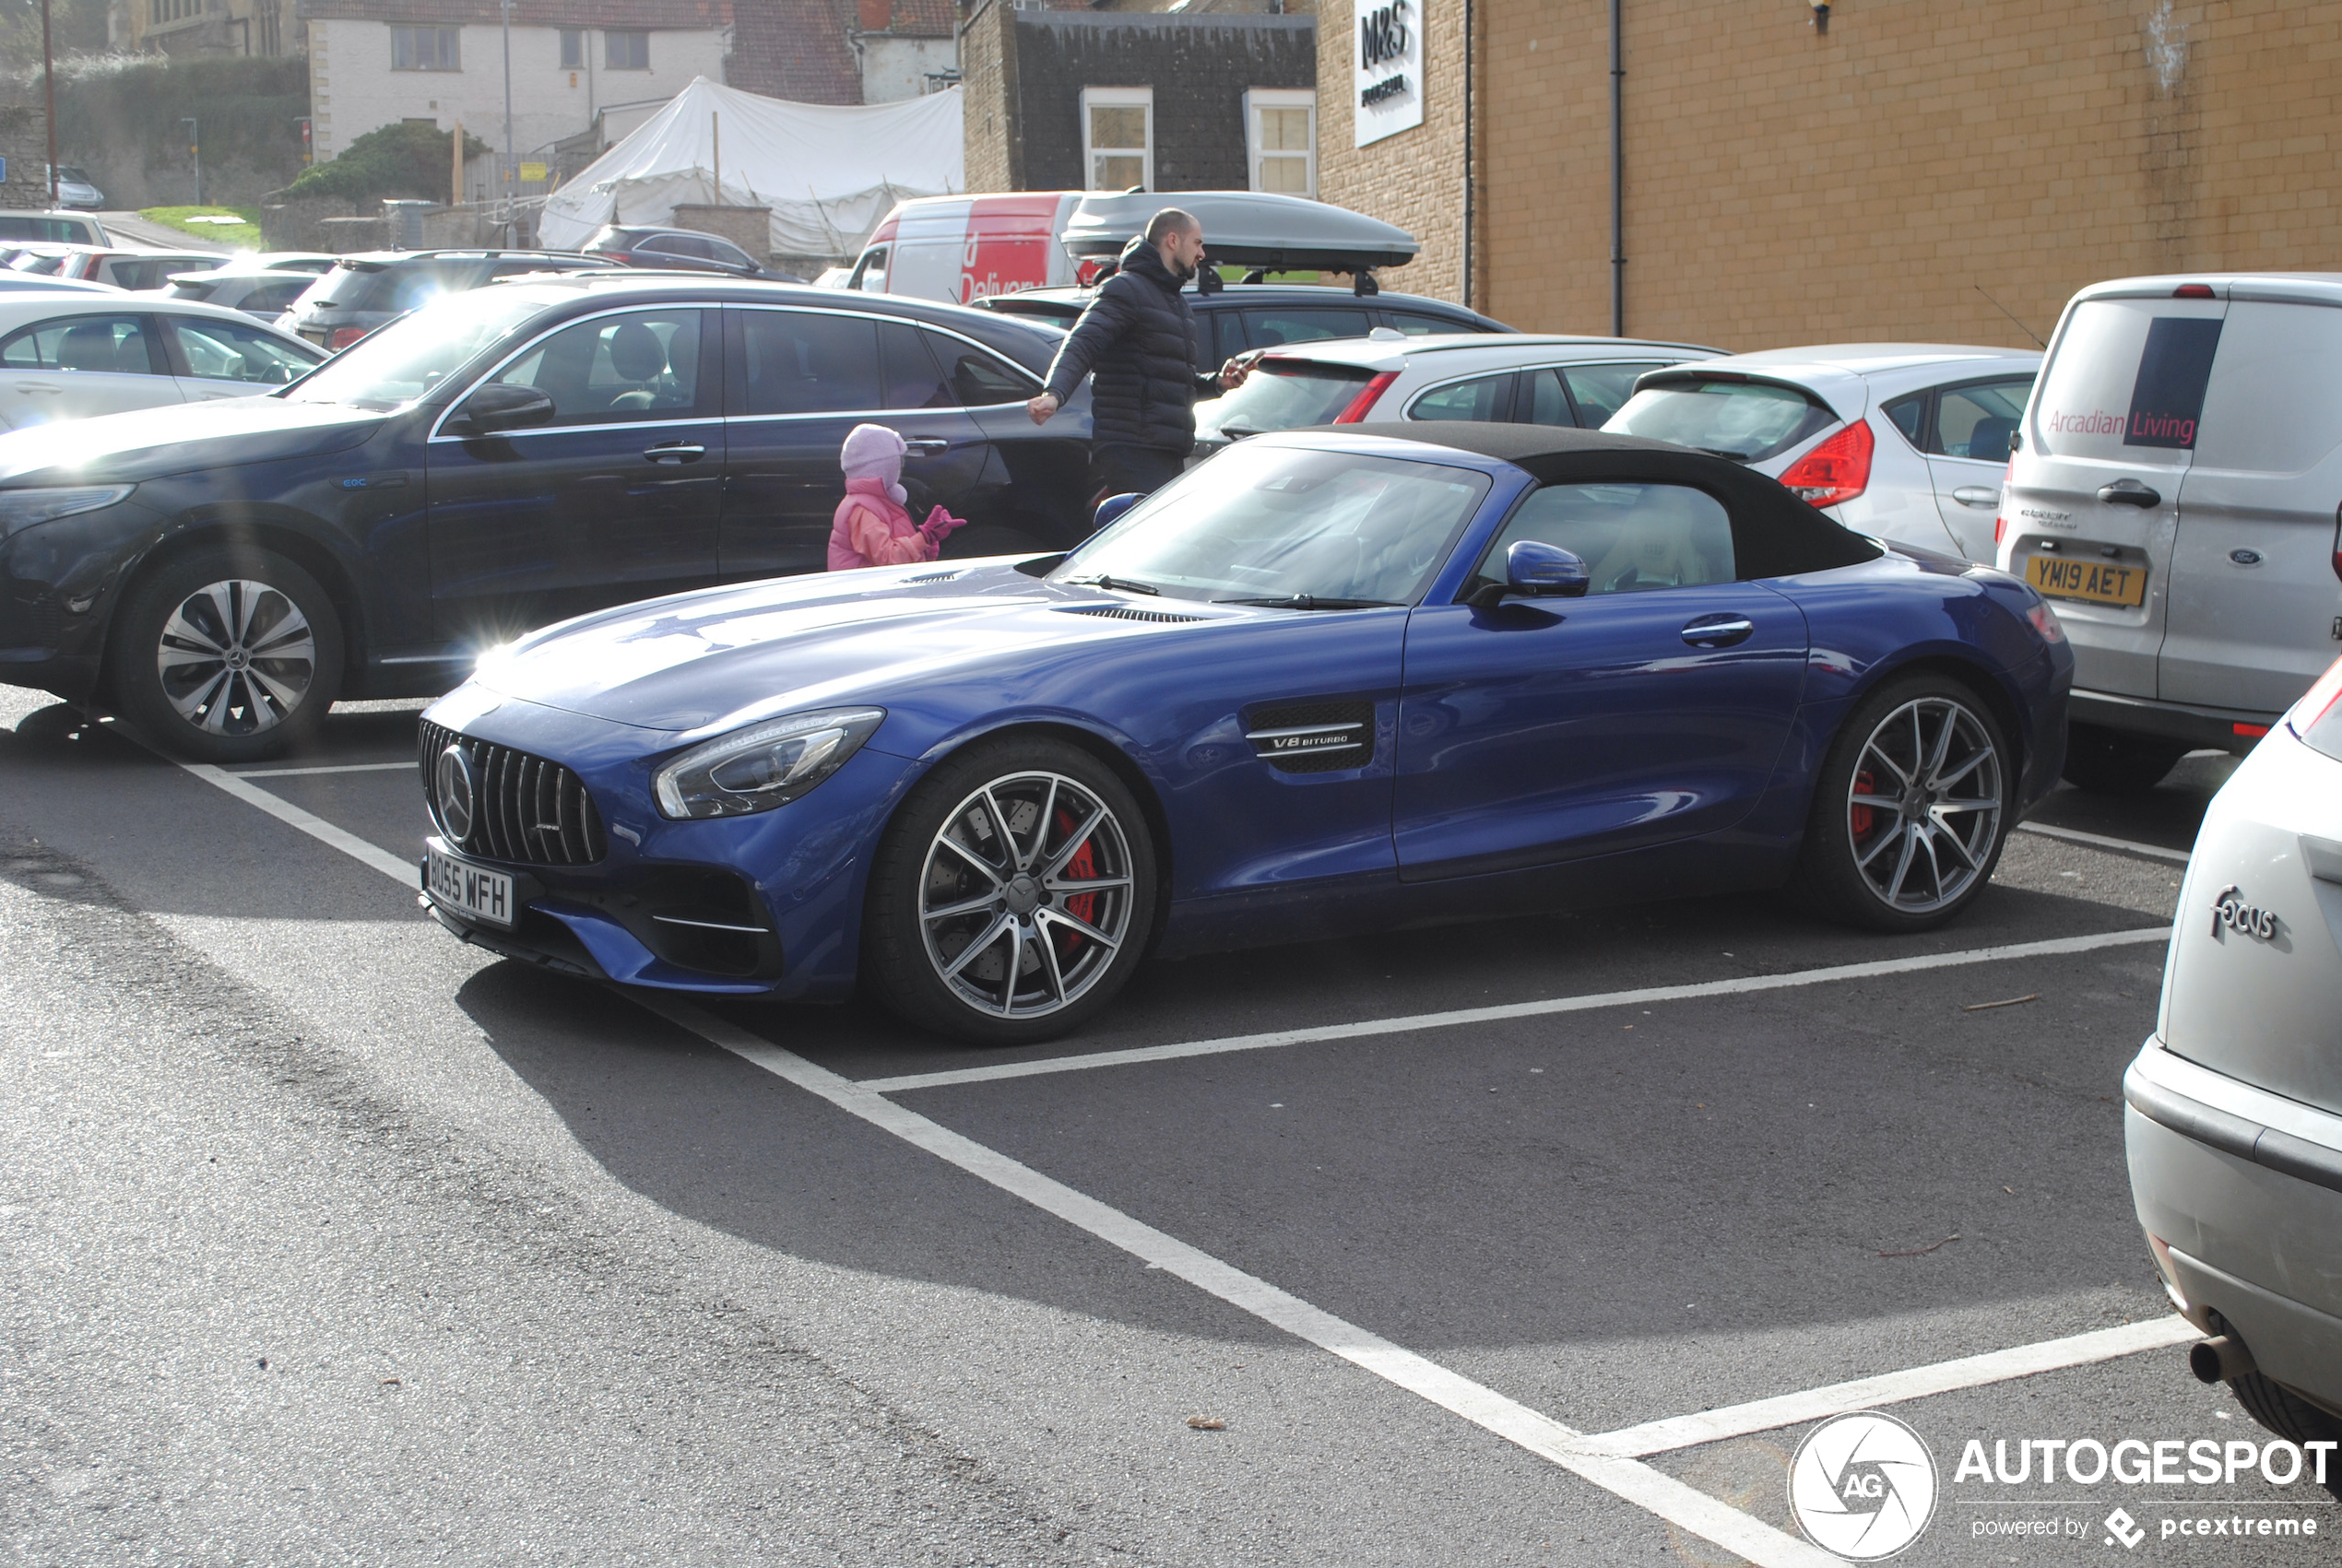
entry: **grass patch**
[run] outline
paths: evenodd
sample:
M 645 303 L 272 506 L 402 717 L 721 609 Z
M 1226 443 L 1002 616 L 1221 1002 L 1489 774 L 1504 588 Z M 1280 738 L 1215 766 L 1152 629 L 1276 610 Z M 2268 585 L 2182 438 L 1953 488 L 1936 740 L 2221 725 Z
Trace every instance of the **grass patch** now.
M 139 216 L 146 220 L 170 228 L 211 243 L 231 248 L 262 249 L 265 242 L 258 224 L 259 209 L 191 206 L 154 207 L 141 210 Z M 193 222 L 192 218 L 232 217 L 240 220 L 234 223 Z

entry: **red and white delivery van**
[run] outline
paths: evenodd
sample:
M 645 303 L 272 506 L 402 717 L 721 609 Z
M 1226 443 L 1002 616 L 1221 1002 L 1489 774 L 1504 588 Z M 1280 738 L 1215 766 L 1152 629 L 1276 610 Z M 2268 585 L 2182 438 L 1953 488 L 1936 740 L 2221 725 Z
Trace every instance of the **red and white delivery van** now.
M 1083 192 L 1030 192 L 918 198 L 899 203 L 873 231 L 843 287 L 850 289 L 907 295 L 964 304 L 985 296 L 1077 282 L 1077 263 L 1059 242 Z

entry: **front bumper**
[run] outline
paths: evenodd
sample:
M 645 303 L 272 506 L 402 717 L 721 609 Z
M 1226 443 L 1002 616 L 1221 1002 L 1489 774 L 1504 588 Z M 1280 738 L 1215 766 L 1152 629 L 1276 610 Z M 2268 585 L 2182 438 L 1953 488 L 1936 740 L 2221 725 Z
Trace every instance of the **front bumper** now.
M 2185 743 L 2192 748 L 2225 749 L 2239 755 L 2248 752 L 2283 715 L 2249 711 L 2206 708 L 2076 689 L 2069 699 L 2070 721 L 2125 733 Z
M 2191 1322 L 2216 1333 L 2214 1315 L 2244 1343 L 2265 1375 L 2333 1411 L 2342 1412 L 2342 1119 L 2178 1058 L 2151 1038 L 2124 1077 L 2126 1150 L 2135 1202 L 2141 1225 L 2168 1246 L 2173 1286 Z
M 658 815 L 649 794 L 651 769 L 675 749 L 672 735 L 506 699 L 448 727 L 533 756 L 557 760 L 577 773 L 606 825 L 607 853 L 592 864 L 559 866 L 508 863 L 461 851 L 463 858 L 515 877 L 517 920 L 509 931 L 432 904 L 441 924 L 469 943 L 563 973 L 660 989 L 805 1001 L 843 1001 L 855 986 L 862 898 L 874 843 L 917 764 L 866 746 L 818 788 L 776 810 L 739 818 L 676 823 Z M 434 708 L 425 718 L 444 725 L 444 708 Z

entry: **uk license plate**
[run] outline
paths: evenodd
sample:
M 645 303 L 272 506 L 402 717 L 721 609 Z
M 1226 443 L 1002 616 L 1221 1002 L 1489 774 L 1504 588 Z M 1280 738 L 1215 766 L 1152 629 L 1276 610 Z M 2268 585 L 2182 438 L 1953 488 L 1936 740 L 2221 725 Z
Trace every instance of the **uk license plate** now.
M 2144 603 L 2147 574 L 2144 567 L 2117 562 L 2034 554 L 2028 563 L 2028 581 L 2044 595 L 2135 607 Z
M 426 893 L 435 903 L 474 919 L 508 929 L 515 925 L 515 886 L 511 876 L 471 864 L 429 844 L 426 849 Z

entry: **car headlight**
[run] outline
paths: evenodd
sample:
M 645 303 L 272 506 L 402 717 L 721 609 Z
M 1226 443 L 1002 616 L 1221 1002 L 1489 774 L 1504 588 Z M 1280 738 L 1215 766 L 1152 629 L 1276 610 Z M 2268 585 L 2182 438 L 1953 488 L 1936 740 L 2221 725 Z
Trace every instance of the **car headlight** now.
M 680 820 L 737 816 L 770 810 L 802 796 L 840 769 L 883 720 L 884 711 L 874 707 L 814 711 L 763 722 L 692 749 L 656 771 L 653 789 L 662 816 Z
M 66 516 L 111 506 L 130 495 L 135 486 L 115 486 L 0 489 L 0 538 L 6 538 L 20 529 Z

